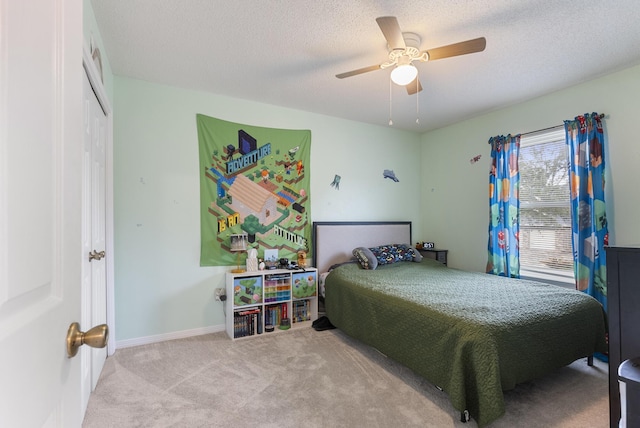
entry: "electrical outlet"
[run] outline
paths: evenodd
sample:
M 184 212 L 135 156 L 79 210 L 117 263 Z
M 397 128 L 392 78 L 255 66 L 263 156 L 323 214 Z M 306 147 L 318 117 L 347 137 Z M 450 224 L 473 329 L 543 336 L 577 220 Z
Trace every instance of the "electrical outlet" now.
M 226 295 L 225 289 L 223 288 L 216 288 L 215 291 L 215 300 L 217 301 L 221 301 L 221 296 Z

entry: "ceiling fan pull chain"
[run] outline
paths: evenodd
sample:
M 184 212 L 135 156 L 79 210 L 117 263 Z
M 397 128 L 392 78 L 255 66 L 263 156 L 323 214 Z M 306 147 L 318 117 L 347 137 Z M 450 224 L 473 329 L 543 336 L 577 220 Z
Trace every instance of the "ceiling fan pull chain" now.
M 391 126 L 393 125 L 392 116 L 392 82 L 390 78 L 389 81 L 389 126 Z
M 417 75 L 415 80 L 416 82 L 416 124 L 419 124 L 419 90 L 418 92 L 419 80 Z

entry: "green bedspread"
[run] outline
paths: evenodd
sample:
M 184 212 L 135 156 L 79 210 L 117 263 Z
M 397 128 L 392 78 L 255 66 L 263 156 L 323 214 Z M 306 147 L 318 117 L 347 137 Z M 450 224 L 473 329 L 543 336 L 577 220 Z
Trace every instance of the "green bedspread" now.
M 596 352 L 606 352 L 606 316 L 600 303 L 584 293 L 550 285 L 452 269 L 426 258 L 422 263 L 403 262 L 380 266 L 375 270 L 363 270 L 356 264 L 347 264 L 334 269 L 326 278 L 325 302 L 327 315 L 333 325 L 410 368 L 444 390 L 457 410 L 467 410 L 481 428 L 504 414 L 503 390 L 514 388 L 516 384 L 536 378 Z

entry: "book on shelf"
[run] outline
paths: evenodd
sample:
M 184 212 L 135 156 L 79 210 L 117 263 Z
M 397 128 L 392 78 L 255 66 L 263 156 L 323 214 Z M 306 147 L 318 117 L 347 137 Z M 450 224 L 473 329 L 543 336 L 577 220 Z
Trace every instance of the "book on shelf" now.
M 293 306 L 292 310 L 293 312 L 292 318 L 292 322 L 298 322 L 309 321 L 311 318 L 311 301 L 306 299 L 304 300 L 298 300 L 292 302 Z
M 290 274 L 288 273 L 275 273 L 273 274 L 269 274 L 265 275 L 265 279 L 268 280 L 289 280 L 290 278 Z
M 283 318 L 287 318 L 287 303 L 277 304 L 269 305 L 265 307 L 265 325 L 271 324 L 270 325 L 276 326 L 280 325 Z
M 236 338 L 255 335 L 256 334 L 262 334 L 261 315 L 261 308 L 253 308 L 251 309 L 235 311 L 234 314 L 234 337 Z

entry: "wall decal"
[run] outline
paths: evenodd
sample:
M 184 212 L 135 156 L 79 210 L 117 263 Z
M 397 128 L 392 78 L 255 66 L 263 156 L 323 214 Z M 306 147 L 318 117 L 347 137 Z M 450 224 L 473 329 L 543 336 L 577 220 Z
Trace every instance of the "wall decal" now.
M 260 127 L 234 123 L 198 114 L 197 119 L 200 165 L 200 176 L 201 266 L 226 266 L 235 264 L 235 256 L 230 250 L 230 235 L 244 233 L 248 234 L 248 247 L 257 249 L 260 257 L 266 250 L 275 249 L 283 258 L 296 259 L 298 250 L 311 248 L 311 224 L 310 220 L 309 169 L 311 134 L 310 130 L 286 130 Z
M 383 176 L 384 178 L 388 178 L 394 181 L 395 182 L 399 182 L 399 180 L 395 175 L 394 171 L 392 170 L 384 170 L 383 172 Z
M 333 181 L 330 185 L 330 186 L 336 188 L 334 189 L 339 190 L 339 186 L 341 178 L 340 176 L 336 174 L 334 177 Z
M 469 161 L 471 162 L 469 163 L 474 164 L 480 160 L 482 155 L 480 154 L 476 156 Z

